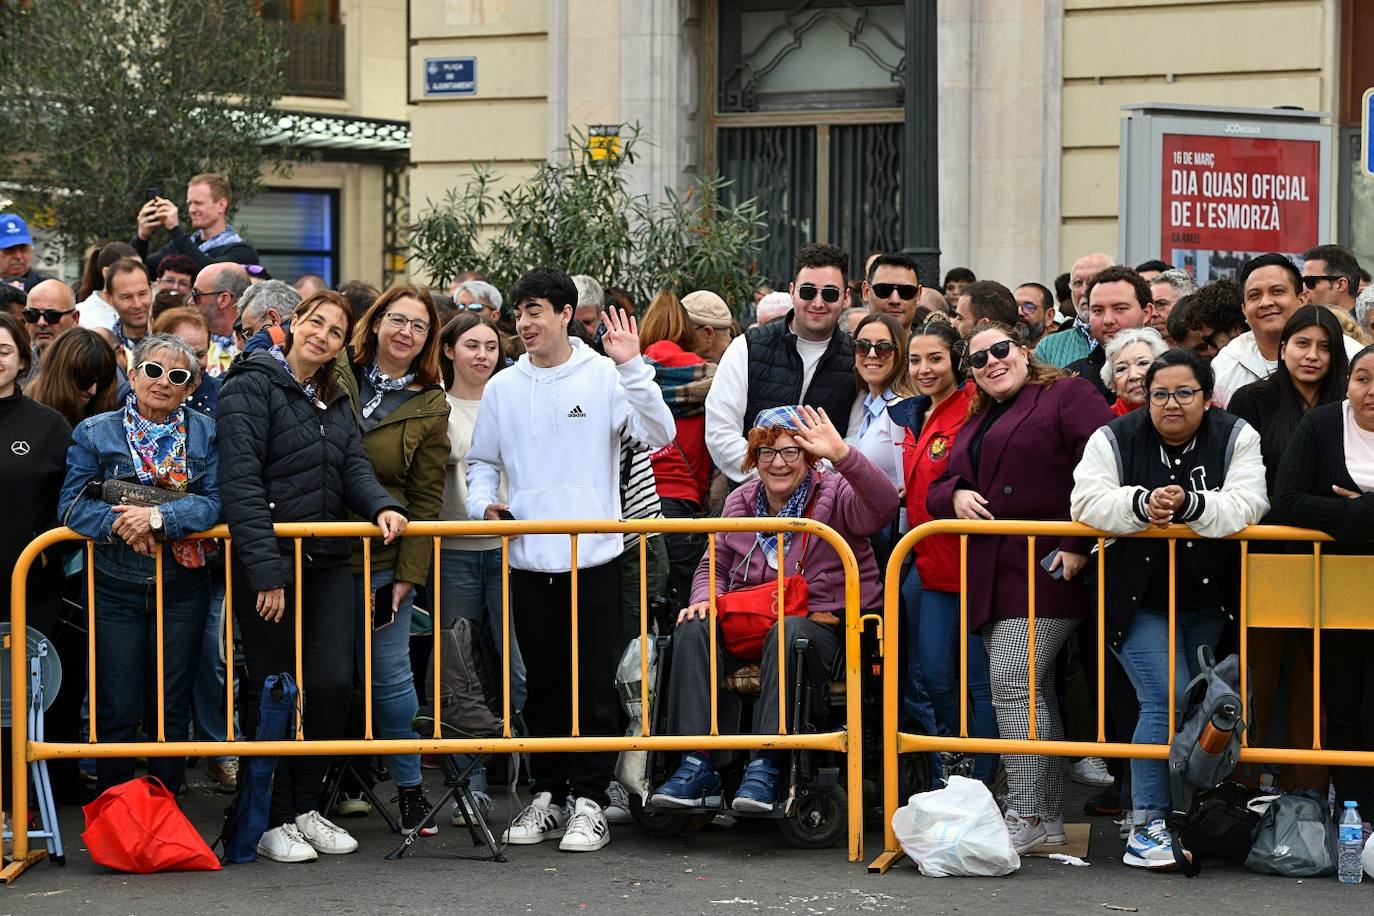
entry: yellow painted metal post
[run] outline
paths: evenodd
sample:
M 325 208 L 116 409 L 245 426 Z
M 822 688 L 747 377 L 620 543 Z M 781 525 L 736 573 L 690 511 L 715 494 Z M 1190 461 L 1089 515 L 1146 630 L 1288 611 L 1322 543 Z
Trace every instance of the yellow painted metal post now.
M 303 631 L 302 622 L 303 618 L 302 595 L 302 539 L 297 536 L 294 540 L 294 609 L 295 669 L 297 688 L 296 717 L 296 741 L 304 741 L 303 710 L 305 694 L 303 682 Z
M 1239 598 L 1239 661 L 1240 667 L 1239 696 L 1242 713 L 1242 721 L 1248 725 L 1251 711 L 1248 707 L 1248 622 L 1247 617 L 1249 540 L 1242 540 L 1240 545 L 1241 559 L 1240 593 Z M 1241 731 L 1241 749 L 1248 747 L 1249 727 Z
M 509 572 L 509 557 L 510 535 L 502 535 L 501 557 L 502 565 L 502 638 L 503 660 L 502 676 L 503 692 L 503 736 L 507 738 L 512 736 L 511 715 L 511 663 L 510 650 L 511 614 Z
M 235 684 L 234 661 L 233 620 L 233 583 L 231 557 L 232 543 L 230 539 L 224 539 L 223 544 L 225 564 L 225 592 L 223 612 L 223 642 L 225 658 L 226 682 L 226 739 L 231 742 L 236 740 L 234 725 L 235 715 Z
M 155 547 L 155 606 L 156 666 L 157 738 L 159 743 L 166 741 L 165 728 L 165 681 L 164 615 L 163 550 L 160 542 Z
M 778 565 L 776 609 L 777 615 L 775 643 L 776 643 L 778 689 L 778 734 L 787 735 L 786 710 L 785 702 L 787 693 L 784 675 L 785 669 L 785 630 L 784 621 L 785 601 L 784 588 L 785 552 L 783 548 L 784 534 L 778 531 L 779 560 Z
M 1028 738 L 1033 741 L 1037 739 L 1037 707 L 1035 659 L 1036 653 L 1035 624 L 1035 575 L 1034 570 L 1037 566 L 1035 551 L 1036 538 L 1032 535 L 1027 538 L 1028 560 L 1028 600 L 1027 615 L 1028 633 L 1027 639 L 1028 659 Z
M 1322 693 L 1320 689 L 1321 664 L 1322 602 L 1322 550 L 1320 542 L 1314 542 L 1313 583 L 1313 642 L 1312 665 L 1313 672 L 1312 693 L 1313 749 L 1321 750 L 1320 730 Z
M 960 622 L 961 670 L 967 667 L 968 647 L 967 564 L 968 534 L 960 534 Z M 968 737 L 968 686 L 966 677 L 960 677 L 960 737 Z
M 442 712 L 440 702 L 442 691 L 441 662 L 441 585 L 440 562 L 441 538 L 436 535 L 432 540 L 434 560 L 433 567 L 434 586 L 430 598 L 431 606 L 431 621 L 433 640 L 433 695 L 431 699 L 433 714 L 433 736 L 436 740 L 441 738 L 441 718 Z
M 1176 670 L 1177 633 L 1176 604 L 1177 600 L 1176 589 L 1176 539 L 1170 538 L 1168 542 L 1168 580 L 1169 594 L 1168 617 L 1168 741 L 1171 745 L 1174 736 L 1176 716 L 1176 699 L 1175 695 L 1178 672 Z
M 572 705 L 571 710 L 572 718 L 571 735 L 577 738 L 580 734 L 580 705 L 579 688 L 580 684 L 579 657 L 578 556 L 578 536 L 572 533 L 570 542 L 571 562 L 570 578 L 571 598 L 570 608 L 571 614 L 571 679 Z
M 710 736 L 719 735 L 718 720 L 718 663 L 717 632 L 716 628 L 717 618 L 716 595 L 717 588 L 716 569 L 716 532 L 708 533 L 708 627 L 710 686 Z
M 1099 538 L 1097 542 L 1098 563 L 1097 600 L 1098 624 L 1097 628 L 1100 644 L 1097 654 L 1097 740 L 1101 743 L 1106 743 L 1105 728 L 1105 665 L 1106 643 L 1105 592 L 1105 539 Z
M 96 608 L 94 554 L 94 543 L 88 540 L 85 544 L 85 562 L 87 577 L 87 627 L 89 676 L 87 697 L 90 741 L 94 744 L 98 742 L 97 729 L 97 692 Z
M 650 735 L 650 709 L 648 699 L 648 641 L 647 637 L 648 623 L 647 566 L 647 532 L 639 538 L 640 584 L 640 662 L 641 675 L 640 688 L 641 698 L 641 733 L 646 737 Z
M 371 566 L 371 537 L 361 538 L 363 557 L 363 598 L 366 611 L 363 629 L 364 649 L 364 740 L 373 739 L 372 724 L 373 720 L 372 635 L 376 616 L 375 597 L 372 587 Z M 297 620 L 301 616 L 297 606 Z
M 859 575 L 857 561 L 852 551 L 842 541 L 832 545 L 843 561 L 845 576 L 846 681 L 846 721 L 845 750 L 848 773 L 848 802 L 849 858 L 852 863 L 863 859 L 863 794 L 862 761 L 863 751 L 862 728 L 861 650 L 862 613 Z M 818 526 L 814 521 L 807 520 L 807 527 Z

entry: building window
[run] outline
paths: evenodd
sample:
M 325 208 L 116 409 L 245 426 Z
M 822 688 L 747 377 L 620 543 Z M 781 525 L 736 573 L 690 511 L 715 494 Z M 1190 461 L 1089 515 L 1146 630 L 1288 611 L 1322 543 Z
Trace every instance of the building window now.
M 323 277 L 331 287 L 339 283 L 338 212 L 339 192 L 335 190 L 295 190 L 268 188 L 240 205 L 233 221 L 236 230 L 257 249 L 262 264 L 274 278 L 291 283 L 303 274 L 315 274 Z

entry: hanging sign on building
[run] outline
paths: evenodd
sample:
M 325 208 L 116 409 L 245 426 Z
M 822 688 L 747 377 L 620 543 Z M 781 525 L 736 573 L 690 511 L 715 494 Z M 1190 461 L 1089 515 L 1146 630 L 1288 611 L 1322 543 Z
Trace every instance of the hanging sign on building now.
M 1233 275 L 1253 255 L 1274 250 L 1299 261 L 1304 250 L 1329 239 L 1330 201 L 1329 155 L 1332 127 L 1319 121 L 1324 115 L 1286 110 L 1211 110 L 1185 106 L 1126 106 L 1132 113 L 1123 123 L 1120 230 L 1123 261 L 1129 265 L 1157 257 L 1194 275 L 1201 282 Z
M 424 62 L 424 93 L 425 97 L 444 96 L 476 96 L 477 90 L 476 57 L 450 57 L 448 58 L 426 58 Z

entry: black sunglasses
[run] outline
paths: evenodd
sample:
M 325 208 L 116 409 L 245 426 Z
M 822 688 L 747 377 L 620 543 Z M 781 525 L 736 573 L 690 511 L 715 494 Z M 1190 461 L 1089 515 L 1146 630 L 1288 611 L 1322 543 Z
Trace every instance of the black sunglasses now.
M 144 375 L 151 380 L 158 380 L 165 374 L 169 383 L 179 386 L 186 386 L 192 378 L 191 370 L 184 368 L 177 368 L 167 369 L 157 362 L 143 362 L 140 367 Z
M 842 292 L 840 288 L 832 286 L 818 287 L 810 283 L 801 285 L 797 289 L 797 295 L 804 301 L 811 302 L 819 292 L 825 303 L 833 304 L 839 301 Z
M 868 353 L 876 350 L 880 356 L 886 357 L 896 350 L 896 345 L 892 342 L 887 340 L 879 341 L 873 341 L 868 339 L 856 338 L 853 341 L 853 345 L 856 351 L 863 353 Z
M 900 299 L 905 300 L 915 299 L 921 287 L 916 285 L 883 283 L 876 283 L 871 285 L 871 289 L 876 296 L 881 299 L 889 298 L 895 289 Z
M 40 317 L 50 325 L 54 325 L 60 322 L 64 316 L 74 313 L 75 309 L 69 310 L 26 308 L 21 313 L 28 324 L 37 324 Z
M 1334 282 L 1342 277 L 1338 275 L 1310 275 L 1302 277 L 1302 284 L 1309 290 L 1315 289 L 1318 282 L 1325 281 Z
M 1002 361 L 1008 357 L 1014 342 L 1010 340 L 1002 340 L 985 349 L 970 354 L 968 358 L 969 365 L 975 369 L 983 369 L 987 364 L 990 356 Z

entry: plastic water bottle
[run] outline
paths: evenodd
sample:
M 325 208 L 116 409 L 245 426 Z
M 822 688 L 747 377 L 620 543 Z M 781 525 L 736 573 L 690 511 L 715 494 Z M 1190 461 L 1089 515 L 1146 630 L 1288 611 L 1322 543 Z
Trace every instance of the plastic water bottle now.
M 1346 800 L 1339 822 L 1339 844 L 1338 875 L 1340 882 L 1348 884 L 1357 884 L 1362 881 L 1363 873 L 1361 862 L 1362 846 L 1362 820 L 1355 802 Z

